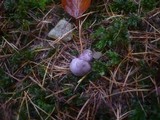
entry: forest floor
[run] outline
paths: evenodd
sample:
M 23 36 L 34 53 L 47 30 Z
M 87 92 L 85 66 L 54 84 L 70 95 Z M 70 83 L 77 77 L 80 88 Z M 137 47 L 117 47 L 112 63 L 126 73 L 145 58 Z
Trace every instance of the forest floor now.
M 91 5 L 84 15 L 83 23 L 81 33 L 79 37 L 79 31 L 76 26 L 73 18 L 65 12 L 61 6 L 60 0 L 28 0 L 18 0 L 16 3 L 15 0 L 2 0 L 0 4 L 0 120 L 159 120 L 160 118 L 160 42 L 160 0 L 93 0 Z M 98 59 L 94 59 L 91 63 L 92 67 L 92 71 L 88 74 L 82 77 L 77 77 L 72 74 L 69 69 L 69 65 L 73 57 L 80 54 L 81 46 L 84 50 L 90 48 L 92 51 L 101 52 L 102 56 Z M 50 30 L 57 24 L 59 20 L 64 18 L 75 26 L 73 33 L 73 40 L 66 42 L 46 37 Z M 81 38 L 82 46 L 80 44 L 79 40 Z

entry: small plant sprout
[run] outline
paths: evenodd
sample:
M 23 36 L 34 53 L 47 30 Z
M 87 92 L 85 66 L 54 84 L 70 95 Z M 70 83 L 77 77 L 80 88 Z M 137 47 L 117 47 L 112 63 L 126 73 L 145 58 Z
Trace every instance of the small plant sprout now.
M 92 51 L 88 49 L 85 50 L 80 54 L 78 58 L 77 57 L 72 60 L 70 64 L 70 69 L 72 73 L 76 76 L 83 76 L 89 72 L 90 70 L 91 72 L 91 68 L 90 61 L 92 60 L 93 56 L 92 55 Z

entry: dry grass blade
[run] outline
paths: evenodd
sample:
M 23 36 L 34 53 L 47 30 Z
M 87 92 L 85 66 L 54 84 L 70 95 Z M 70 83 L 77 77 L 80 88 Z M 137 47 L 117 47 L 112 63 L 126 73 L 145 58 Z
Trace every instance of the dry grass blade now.
M 79 112 L 76 118 L 76 120 L 78 120 L 83 111 L 87 105 L 89 103 L 90 99 L 88 99 L 83 106 Z
M 51 116 L 50 116 L 50 115 L 51 114 L 49 114 L 38 106 L 34 103 L 33 102 L 29 96 L 27 94 L 27 97 L 31 104 L 32 104 L 39 115 L 42 120 L 43 118 L 39 112 L 38 110 L 42 111 L 44 113 L 52 119 L 53 120 L 57 120 Z

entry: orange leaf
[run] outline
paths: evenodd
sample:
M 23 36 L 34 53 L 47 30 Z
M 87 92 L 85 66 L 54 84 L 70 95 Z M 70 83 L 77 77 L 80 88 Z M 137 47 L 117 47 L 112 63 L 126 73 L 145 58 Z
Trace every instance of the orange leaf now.
M 66 12 L 68 13 L 73 17 L 77 19 L 79 17 L 88 9 L 91 3 L 91 0 L 62 0 L 62 5 Z

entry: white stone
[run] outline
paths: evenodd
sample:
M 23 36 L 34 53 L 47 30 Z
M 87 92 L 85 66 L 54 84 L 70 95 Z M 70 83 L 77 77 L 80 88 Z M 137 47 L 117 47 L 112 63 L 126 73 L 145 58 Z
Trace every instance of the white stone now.
M 95 59 L 99 59 L 102 55 L 102 53 L 100 52 L 93 52 L 93 58 Z
M 48 33 L 48 37 L 55 39 L 62 38 L 60 37 L 65 36 L 61 39 L 64 41 L 70 41 L 72 38 L 73 37 L 72 32 L 73 27 L 71 23 L 67 22 L 65 19 L 61 19 L 63 20 L 60 20 L 54 28 Z

